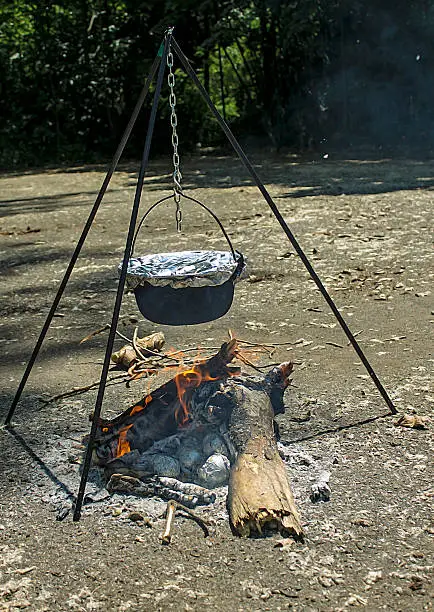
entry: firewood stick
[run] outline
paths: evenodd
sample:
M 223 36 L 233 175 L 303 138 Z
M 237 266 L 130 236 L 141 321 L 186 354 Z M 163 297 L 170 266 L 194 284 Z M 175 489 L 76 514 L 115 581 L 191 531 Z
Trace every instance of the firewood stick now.
M 99 334 L 111 328 L 109 324 L 106 324 L 105 326 L 99 329 L 92 332 L 82 339 L 79 344 L 81 344 L 85 342 Z
M 194 483 L 185 482 L 169 477 L 157 477 L 158 482 L 169 490 L 178 492 L 188 496 L 192 496 L 197 499 L 198 503 L 205 504 L 215 503 L 216 495 L 213 491 Z M 176 499 L 177 502 L 184 503 L 181 499 Z
M 210 523 L 188 508 L 177 502 L 176 508 L 184 512 L 198 524 L 202 528 L 205 537 L 209 537 L 209 531 L 208 527 Z
M 193 347 L 185 348 L 177 350 L 175 350 L 164 354 L 168 357 L 182 353 L 183 354 L 189 352 L 198 352 L 201 350 L 218 350 L 221 348 L 217 346 L 197 346 Z
M 137 344 L 138 327 L 135 327 L 133 334 L 132 341 L 133 347 L 138 356 L 144 361 L 147 359 L 141 351 Z
M 96 336 L 105 331 L 110 329 L 111 325 L 107 323 L 105 326 L 95 331 L 94 331 L 87 336 L 81 340 L 79 344 L 81 344 Z M 132 341 L 116 329 L 116 334 L 121 338 L 125 340 L 130 343 Z
M 100 384 L 100 380 L 99 380 L 82 387 L 77 387 L 70 390 L 53 396 L 47 399 L 41 398 L 42 402 L 47 404 L 57 400 L 73 396 L 79 394 L 84 393 L 96 387 Z M 107 380 L 107 385 L 112 382 L 117 381 L 122 382 L 128 380 L 127 373 L 123 373 L 112 377 Z
M 135 350 L 137 354 L 144 362 L 147 358 L 141 351 L 141 350 L 137 343 L 138 327 L 136 327 L 133 334 L 132 343 Z M 153 356 L 160 357 L 164 357 L 170 360 L 175 361 L 179 365 L 180 361 L 165 354 L 155 351 L 150 348 L 145 348 L 146 352 Z
M 243 355 L 239 352 L 238 351 L 236 357 L 246 365 L 259 372 L 261 372 L 261 370 Z
M 129 343 L 131 343 L 131 340 L 126 336 L 117 330 L 115 331 L 116 335 L 117 335 L 122 339 L 128 342 Z M 110 325 L 109 324 L 105 327 L 109 329 L 110 329 Z
M 172 538 L 173 524 L 175 516 L 176 510 L 176 501 L 171 500 L 167 503 L 166 516 L 166 521 L 164 530 L 160 537 L 162 545 L 166 545 L 170 544 Z
M 170 544 L 172 536 L 175 515 L 177 510 L 180 510 L 185 513 L 201 527 L 204 533 L 205 537 L 209 537 L 209 530 L 208 528 L 209 522 L 204 519 L 188 508 L 173 500 L 170 500 L 167 505 L 166 514 L 166 521 L 164 530 L 160 537 L 162 544 L 166 545 Z
M 180 504 L 184 507 L 194 507 L 198 505 L 205 505 L 213 503 L 216 498 L 215 493 L 198 485 L 191 483 L 184 483 L 173 478 L 161 477 L 155 477 L 147 481 L 121 473 L 113 472 L 107 485 L 107 490 L 111 493 L 115 492 L 131 494 L 145 497 L 158 496 L 163 499 L 171 500 Z M 118 464 L 115 469 L 123 469 Z

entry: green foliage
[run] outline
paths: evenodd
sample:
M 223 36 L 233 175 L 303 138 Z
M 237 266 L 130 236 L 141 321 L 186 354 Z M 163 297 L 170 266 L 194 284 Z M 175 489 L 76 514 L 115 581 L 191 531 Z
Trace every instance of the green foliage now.
M 377 117 L 377 123 L 388 123 L 387 111 L 379 111 L 387 80 L 393 75 L 409 100 L 407 113 L 394 101 L 395 113 L 389 123 L 394 134 L 399 116 L 410 118 L 412 128 L 434 122 L 430 93 L 434 87 L 429 51 L 434 9 L 428 0 L 394 3 L 389 0 L 347 3 L 342 0 L 94 0 L 3 0 L 0 6 L 0 166 L 7 167 L 18 165 L 86 161 L 111 156 L 123 131 L 167 26 L 176 25 L 175 35 L 219 109 L 238 134 L 267 135 L 276 147 L 316 145 L 325 133 L 355 133 L 367 121 Z M 191 82 L 179 68 L 176 72 L 180 141 L 181 149 L 220 143 L 223 135 Z M 161 152 L 171 147 L 167 86 L 163 92 L 153 151 Z M 128 155 L 141 155 L 150 99 L 128 149 Z M 416 65 L 401 55 L 402 44 L 413 57 L 424 50 L 424 62 Z M 370 108 L 360 103 L 369 84 Z M 430 86 L 425 94 L 419 85 L 423 82 Z M 388 82 L 390 98 L 398 99 Z

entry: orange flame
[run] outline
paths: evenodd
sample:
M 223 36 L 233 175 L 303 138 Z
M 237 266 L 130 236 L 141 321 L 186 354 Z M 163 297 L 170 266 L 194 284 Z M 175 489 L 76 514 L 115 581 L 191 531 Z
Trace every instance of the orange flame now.
M 116 453 L 116 457 L 120 457 L 127 453 L 131 451 L 130 444 L 127 439 L 127 431 L 131 428 L 133 424 L 127 425 L 121 429 L 119 433 L 117 449 Z
M 145 408 L 153 399 L 152 395 L 148 394 L 145 398 L 143 404 L 138 404 L 134 406 L 131 410 L 130 415 L 131 416 L 145 409 Z
M 177 390 L 177 393 L 180 405 L 175 412 L 175 417 L 179 425 L 182 426 L 186 425 L 189 419 L 189 407 L 188 409 L 189 399 L 187 396 L 187 391 L 197 388 L 202 382 L 209 381 L 218 380 L 218 377 L 213 377 L 201 367 L 201 363 L 197 363 L 190 368 L 177 374 L 174 378 Z

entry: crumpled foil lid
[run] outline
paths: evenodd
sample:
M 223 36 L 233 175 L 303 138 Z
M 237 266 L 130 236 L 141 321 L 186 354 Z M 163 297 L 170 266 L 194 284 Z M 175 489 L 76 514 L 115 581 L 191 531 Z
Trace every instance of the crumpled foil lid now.
M 216 286 L 221 285 L 232 277 L 235 272 L 234 282 L 238 281 L 245 268 L 244 259 L 240 253 L 235 252 L 236 260 L 234 260 L 232 253 L 225 251 L 183 251 L 177 252 L 152 254 L 140 257 L 134 257 L 129 259 L 126 279 L 127 287 L 132 290 L 141 285 L 148 283 L 154 286 L 165 286 L 169 285 L 173 288 Z M 118 268 L 120 274 L 122 262 Z

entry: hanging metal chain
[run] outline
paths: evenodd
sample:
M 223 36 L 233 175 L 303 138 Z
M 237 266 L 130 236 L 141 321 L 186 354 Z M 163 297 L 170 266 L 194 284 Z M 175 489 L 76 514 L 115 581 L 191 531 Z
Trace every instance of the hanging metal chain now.
M 178 143 L 179 143 L 177 131 L 176 97 L 174 90 L 175 82 L 175 76 L 172 69 L 173 67 L 173 56 L 170 46 L 167 57 L 167 65 L 169 69 L 168 79 L 168 83 L 170 91 L 169 98 L 169 103 L 171 111 L 170 121 L 172 129 L 173 162 L 174 170 L 173 174 L 174 188 L 174 200 L 176 204 L 176 221 L 177 231 L 181 232 L 182 226 L 182 212 L 180 207 L 180 203 L 182 192 L 182 187 L 181 183 L 182 179 L 182 175 L 180 169 L 180 159 L 178 151 Z

